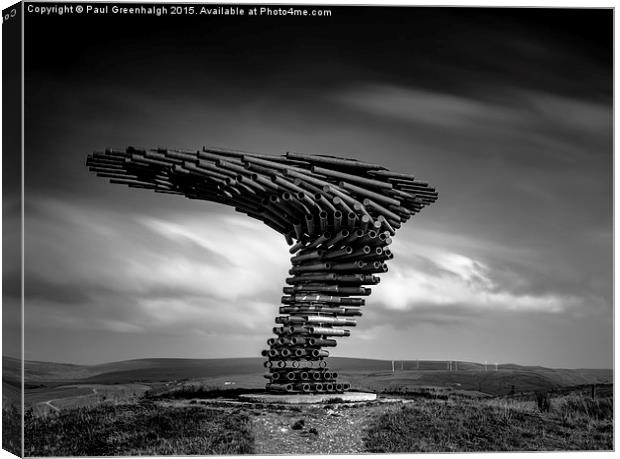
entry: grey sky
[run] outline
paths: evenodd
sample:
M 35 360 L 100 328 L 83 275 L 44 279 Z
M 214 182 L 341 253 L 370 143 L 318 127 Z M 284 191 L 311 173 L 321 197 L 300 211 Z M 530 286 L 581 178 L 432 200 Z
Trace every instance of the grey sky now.
M 226 207 L 112 185 L 88 172 L 84 164 L 87 153 L 110 146 L 170 146 L 198 148 L 205 144 L 279 154 L 290 151 L 348 156 L 382 164 L 395 171 L 410 172 L 438 189 L 439 200 L 407 223 L 394 239 L 394 257 L 350 338 L 340 340 L 334 355 L 355 357 L 483 360 L 563 367 L 612 367 L 612 146 L 611 57 L 602 46 L 611 32 L 610 12 L 504 12 L 460 10 L 365 14 L 344 10 L 321 28 L 300 22 L 282 22 L 276 34 L 270 21 L 252 24 L 212 21 L 184 35 L 176 34 L 187 25 L 169 22 L 140 34 L 120 26 L 114 37 L 100 33 L 104 23 L 78 23 L 63 17 L 67 35 L 46 36 L 53 48 L 61 50 L 71 33 L 92 31 L 83 44 L 50 60 L 33 49 L 26 77 L 26 359 L 88 363 L 145 357 L 212 357 L 257 356 L 269 336 L 290 262 L 285 242 L 277 233 Z M 26 44 L 59 25 L 50 18 L 36 20 Z M 443 34 L 424 24 L 425 20 L 444 25 Z M 578 24 L 584 36 L 574 36 Z

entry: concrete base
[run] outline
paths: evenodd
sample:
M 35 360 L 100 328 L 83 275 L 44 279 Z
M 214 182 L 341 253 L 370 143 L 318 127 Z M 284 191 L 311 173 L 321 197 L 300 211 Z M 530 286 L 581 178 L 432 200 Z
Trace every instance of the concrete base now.
M 377 399 L 377 395 L 373 393 L 355 392 L 345 392 L 343 393 L 311 394 L 264 394 L 245 394 L 239 395 L 240 400 L 261 403 L 286 404 L 323 404 L 331 400 L 337 399 L 338 401 L 349 402 L 362 402 L 373 401 Z

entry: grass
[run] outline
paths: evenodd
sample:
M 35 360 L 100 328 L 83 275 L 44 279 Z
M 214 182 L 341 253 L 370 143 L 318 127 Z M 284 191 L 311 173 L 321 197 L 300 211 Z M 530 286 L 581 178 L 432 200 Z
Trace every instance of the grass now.
M 29 404 L 35 404 L 54 399 L 75 398 L 90 395 L 94 392 L 88 387 L 62 387 L 50 388 L 42 387 L 44 388 L 39 388 L 28 393 L 26 402 Z
M 2 413 L 2 448 L 18 456 L 22 456 L 21 453 L 21 414 L 19 410 L 12 405 L 3 408 Z
M 390 385 L 381 387 L 384 394 L 410 402 L 403 405 L 356 405 L 354 409 L 368 409 L 367 415 L 374 417 L 368 432 L 359 431 L 368 452 L 382 453 L 399 452 L 538 451 L 553 450 L 611 450 L 613 446 L 613 387 L 609 384 L 605 385 L 569 388 L 551 394 L 542 392 L 549 401 L 549 410 L 540 411 L 534 391 L 492 397 L 475 391 L 470 393 L 461 386 L 439 388 L 414 386 L 390 381 Z M 257 404 L 247 411 L 214 399 L 221 397 L 234 398 L 241 393 L 257 390 L 196 381 L 174 381 L 170 383 L 149 384 L 151 390 L 145 393 L 146 385 L 108 386 L 96 385 L 97 395 L 69 397 L 52 402 L 61 409 L 58 414 L 40 403 L 27 412 L 25 426 L 25 456 L 202 455 L 253 454 L 255 446 L 248 416 L 260 415 L 264 407 Z M 10 449 L 12 440 L 19 452 L 19 419 L 7 411 L 3 415 L 4 427 L 3 446 Z M 268 407 L 273 411 L 303 411 L 286 405 Z M 335 394 L 324 407 L 343 401 Z M 291 439 L 282 434 L 284 455 Z M 51 389 L 47 393 L 68 389 L 64 386 Z M 92 401 L 97 406 L 78 406 Z M 36 389 L 36 395 L 43 397 L 43 392 Z
M 236 397 L 239 395 L 247 393 L 256 393 L 264 390 L 241 388 L 231 388 L 223 389 L 218 387 L 204 386 L 200 384 L 186 384 L 181 386 L 170 389 L 166 388 L 162 388 L 155 390 L 151 390 L 145 393 L 145 397 L 153 400 L 164 399 L 211 399 L 223 397 Z
M 550 412 L 539 412 L 536 402 L 515 402 L 503 399 L 486 401 L 461 399 L 443 401 L 421 400 L 380 416 L 370 428 L 364 440 L 367 451 L 378 453 L 407 452 L 535 451 L 556 450 L 613 450 L 613 434 L 612 399 L 608 398 L 593 400 L 577 394 L 559 399 L 552 399 Z
M 571 395 L 560 398 L 557 402 L 557 411 L 565 425 L 573 425 L 585 421 L 603 421 L 613 418 L 613 401 L 611 397 L 601 398 L 595 398 Z
M 436 399 L 447 400 L 449 396 L 446 389 L 440 388 L 416 387 L 411 388 L 406 386 L 388 386 L 381 391 L 382 394 L 387 395 L 393 395 L 406 398 L 419 398 Z
M 161 407 L 149 401 L 122 405 L 102 404 L 96 407 L 79 408 L 63 411 L 59 414 L 48 416 L 34 416 L 31 411 L 27 412 L 25 422 L 25 456 L 97 456 L 120 455 L 124 456 L 139 455 L 236 455 L 253 453 L 253 440 L 247 416 L 239 414 L 229 414 L 201 407 Z

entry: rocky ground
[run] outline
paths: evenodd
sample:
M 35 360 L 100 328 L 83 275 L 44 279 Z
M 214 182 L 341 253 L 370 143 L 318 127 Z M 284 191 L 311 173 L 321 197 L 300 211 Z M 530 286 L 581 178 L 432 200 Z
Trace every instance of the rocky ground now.
M 255 441 L 256 453 L 263 455 L 280 454 L 284 453 L 297 455 L 308 454 L 329 454 L 360 453 L 365 451 L 362 434 L 366 431 L 369 423 L 385 406 L 378 405 L 359 407 L 352 407 L 340 405 L 328 405 L 323 408 L 314 408 L 302 407 L 299 411 L 289 410 L 276 411 L 268 410 L 254 412 L 251 417 Z

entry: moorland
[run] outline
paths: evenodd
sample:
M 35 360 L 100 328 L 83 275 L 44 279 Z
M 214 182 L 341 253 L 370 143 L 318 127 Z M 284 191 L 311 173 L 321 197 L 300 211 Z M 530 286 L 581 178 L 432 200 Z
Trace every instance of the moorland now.
M 606 369 L 557 369 L 507 364 L 486 367 L 479 363 L 459 362 L 450 369 L 446 361 L 397 361 L 392 369 L 392 361 L 330 357 L 328 365 L 356 390 L 378 393 L 376 402 L 342 403 L 336 396 L 325 405 L 294 405 L 250 403 L 238 399 L 239 394 L 264 391 L 263 358 L 232 359 L 139 359 L 91 366 L 31 361 L 25 362 L 25 452 L 26 456 L 234 454 L 312 454 L 381 452 L 478 451 L 613 450 L 613 373 Z M 3 399 L 3 446 L 17 450 L 19 426 L 20 361 L 4 356 Z

